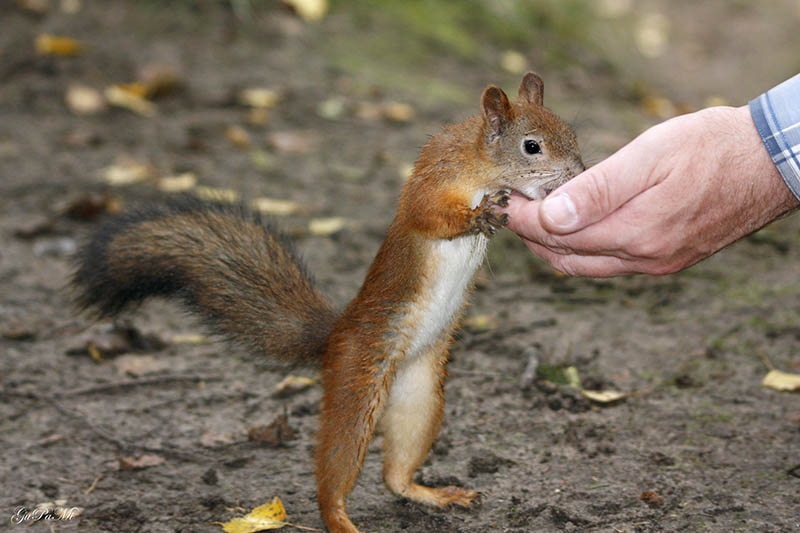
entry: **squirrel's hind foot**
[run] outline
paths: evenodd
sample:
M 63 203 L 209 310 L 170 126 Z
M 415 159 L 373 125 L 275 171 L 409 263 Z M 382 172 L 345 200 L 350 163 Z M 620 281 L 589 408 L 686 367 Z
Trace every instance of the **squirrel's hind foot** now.
M 395 491 L 396 494 L 403 497 L 416 502 L 440 508 L 444 508 L 453 505 L 457 505 L 461 507 L 468 507 L 477 501 L 480 496 L 478 492 L 455 486 L 449 486 L 438 488 L 434 488 L 428 487 L 414 483 L 411 483 L 399 491 Z

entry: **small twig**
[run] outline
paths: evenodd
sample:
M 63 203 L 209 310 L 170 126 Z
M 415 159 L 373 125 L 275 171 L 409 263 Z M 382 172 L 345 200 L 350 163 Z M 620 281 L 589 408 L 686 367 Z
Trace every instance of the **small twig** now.
M 97 485 L 99 481 L 103 478 L 104 474 L 100 473 L 94 480 L 84 494 L 87 496 L 93 492 Z
M 774 366 L 769 359 L 766 353 L 762 350 L 758 349 L 759 350 L 756 350 L 759 355 L 764 363 L 770 371 L 775 370 Z
M 219 381 L 223 378 L 217 376 L 199 375 L 165 375 L 151 378 L 129 380 L 90 386 L 64 391 L 57 395 L 64 397 L 69 397 L 102 392 L 109 392 L 117 390 L 133 388 L 140 386 L 161 385 L 166 383 L 183 382 Z

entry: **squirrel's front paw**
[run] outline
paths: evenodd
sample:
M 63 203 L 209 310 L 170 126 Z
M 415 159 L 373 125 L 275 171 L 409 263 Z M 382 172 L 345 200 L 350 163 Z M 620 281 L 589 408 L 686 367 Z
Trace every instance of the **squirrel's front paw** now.
M 476 210 L 476 213 L 471 223 L 471 229 L 474 234 L 482 233 L 488 237 L 494 235 L 497 229 L 509 224 L 509 216 L 504 213 L 498 213 L 492 208 L 498 206 L 503 207 L 507 206 L 510 196 L 510 192 L 505 189 L 491 195 L 485 195 L 482 201 Z

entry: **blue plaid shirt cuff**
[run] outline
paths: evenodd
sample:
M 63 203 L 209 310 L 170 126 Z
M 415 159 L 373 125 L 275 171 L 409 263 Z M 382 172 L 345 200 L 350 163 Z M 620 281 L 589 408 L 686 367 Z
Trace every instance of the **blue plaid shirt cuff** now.
M 768 151 L 787 185 L 796 197 L 800 200 L 800 73 L 748 103 L 757 129 Z

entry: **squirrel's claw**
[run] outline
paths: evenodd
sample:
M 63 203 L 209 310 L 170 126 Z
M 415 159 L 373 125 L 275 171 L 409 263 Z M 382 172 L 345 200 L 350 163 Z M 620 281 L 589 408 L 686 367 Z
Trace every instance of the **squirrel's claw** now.
M 496 233 L 498 228 L 505 226 L 509 223 L 509 214 L 496 212 L 493 207 L 498 206 L 503 207 L 507 206 L 510 196 L 510 191 L 506 190 L 502 190 L 490 195 L 485 195 L 481 203 L 476 210 L 476 214 L 472 221 L 471 227 L 472 233 L 477 234 L 481 233 L 488 237 L 492 236 Z
M 502 207 L 508 207 L 511 192 L 507 189 L 503 189 L 491 196 L 490 201 L 493 204 Z

